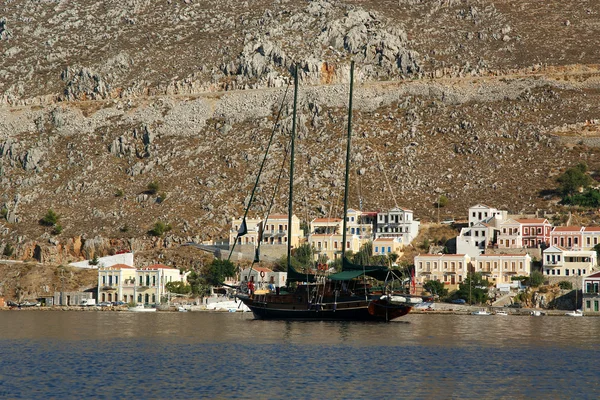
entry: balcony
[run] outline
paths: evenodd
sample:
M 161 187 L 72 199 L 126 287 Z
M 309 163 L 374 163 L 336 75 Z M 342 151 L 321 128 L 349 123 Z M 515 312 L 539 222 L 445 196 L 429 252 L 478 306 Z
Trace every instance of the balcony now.
M 105 285 L 101 287 L 101 290 L 104 291 L 116 290 L 119 288 L 116 286 Z

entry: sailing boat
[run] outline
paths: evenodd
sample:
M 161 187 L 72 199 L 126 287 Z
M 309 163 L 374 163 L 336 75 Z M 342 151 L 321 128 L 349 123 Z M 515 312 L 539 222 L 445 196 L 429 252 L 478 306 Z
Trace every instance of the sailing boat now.
M 577 281 L 576 279 L 575 296 L 575 310 L 565 313 L 566 316 L 577 317 L 582 317 L 583 315 L 583 313 L 581 309 L 577 309 L 578 301 L 578 296 L 577 298 L 578 290 L 577 285 Z
M 293 196 L 294 150 L 296 131 L 298 80 L 297 66 L 294 75 L 294 94 L 292 132 L 290 151 L 290 183 L 289 187 L 287 259 L 288 284 L 294 282 L 298 284 L 295 290 L 261 294 L 238 294 L 237 296 L 253 313 L 256 319 L 337 320 L 378 321 L 389 321 L 409 313 L 414 305 L 423 301 L 421 297 L 393 293 L 388 288 L 379 293 L 371 292 L 369 286 L 366 282 L 366 276 L 385 282 L 395 277 L 394 272 L 385 267 L 356 265 L 345 258 L 346 246 L 342 245 L 342 271 L 328 276 L 325 268 L 321 268 L 310 274 L 298 272 L 291 264 L 291 237 Z M 342 243 L 346 244 L 346 234 L 349 169 L 351 138 L 352 97 L 354 62 L 351 63 L 347 146 L 345 180 L 343 234 Z

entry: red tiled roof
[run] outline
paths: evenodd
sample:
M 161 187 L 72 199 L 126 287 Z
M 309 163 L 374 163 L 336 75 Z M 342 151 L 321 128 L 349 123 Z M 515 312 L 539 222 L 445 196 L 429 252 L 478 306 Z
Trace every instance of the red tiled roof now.
M 547 220 L 542 218 L 536 218 L 532 219 L 516 219 L 514 220 L 522 224 L 542 224 L 546 222 L 547 222 Z
M 135 269 L 135 267 L 124 264 L 115 264 L 109 267 L 105 267 L 103 268 L 120 269 Z
M 600 278 L 600 272 L 597 272 L 595 273 L 585 277 L 584 279 L 587 278 Z
M 554 232 L 576 232 L 581 230 L 582 228 L 583 227 L 571 226 L 558 226 L 553 229 Z
M 393 241 L 397 239 L 398 238 L 390 237 L 382 237 L 374 240 L 374 242 Z
M 463 257 L 466 255 L 464 254 L 421 254 L 417 256 L 420 257 L 446 257 L 450 258 L 457 257 Z
M 336 218 L 316 218 L 312 221 L 315 222 L 338 222 L 342 221 L 342 219 Z
M 288 219 L 288 215 L 282 214 L 273 214 L 268 216 L 268 220 L 273 219 Z
M 593 227 L 586 227 L 584 228 L 584 232 L 600 232 L 600 228 L 599 226 L 595 226 Z
M 507 254 L 501 253 L 503 254 L 479 254 L 481 255 L 475 257 L 479 257 L 521 257 L 528 255 L 525 253 L 511 254 Z

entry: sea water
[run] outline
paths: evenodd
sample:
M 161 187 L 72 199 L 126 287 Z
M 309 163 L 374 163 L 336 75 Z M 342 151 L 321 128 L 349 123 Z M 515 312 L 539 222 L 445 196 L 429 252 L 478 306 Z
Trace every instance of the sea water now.
M 495 399 L 534 398 L 543 399 L 600 398 L 600 336 L 600 318 L 430 315 L 412 314 L 390 323 L 314 322 L 258 321 L 247 313 L 143 313 L 84 311 L 0 311 L 0 399 L 88 398 L 177 399 L 184 398 L 335 399 L 408 398 L 423 399 L 486 398 Z

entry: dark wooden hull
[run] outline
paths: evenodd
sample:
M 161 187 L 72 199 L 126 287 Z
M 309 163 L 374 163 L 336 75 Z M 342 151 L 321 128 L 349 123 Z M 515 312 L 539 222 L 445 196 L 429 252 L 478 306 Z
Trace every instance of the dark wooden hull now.
M 300 301 L 296 302 L 268 295 L 252 297 L 246 296 L 237 296 L 252 311 L 256 319 L 275 320 L 307 320 L 324 321 L 328 320 L 351 321 L 378 321 L 387 322 L 407 314 L 411 311 L 413 306 L 392 304 L 384 300 L 374 299 L 350 299 L 346 301 L 327 302 L 311 305 Z

